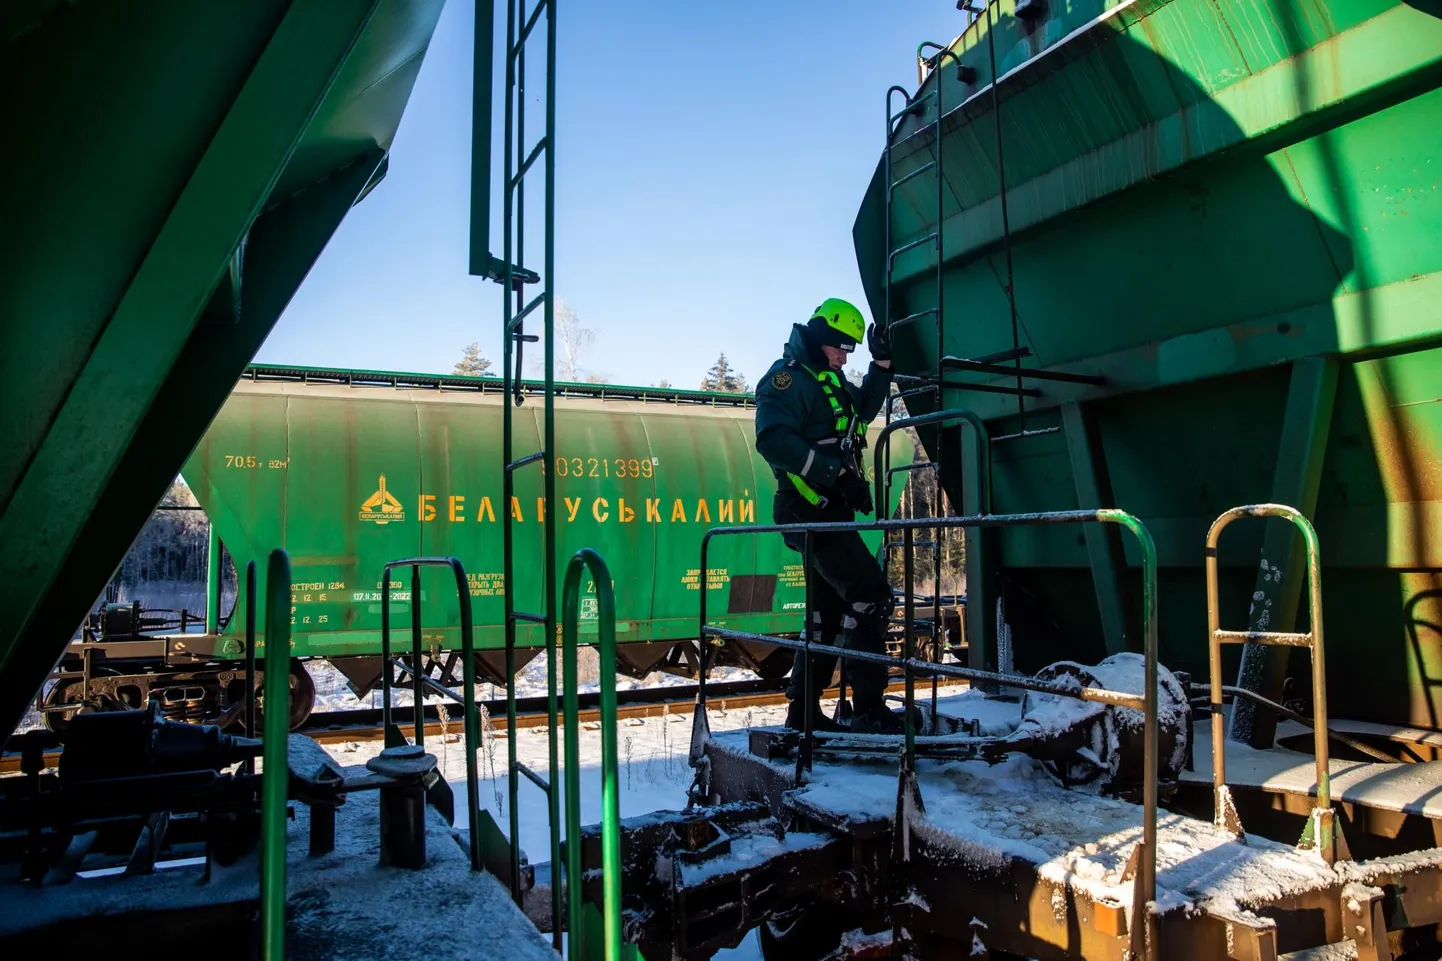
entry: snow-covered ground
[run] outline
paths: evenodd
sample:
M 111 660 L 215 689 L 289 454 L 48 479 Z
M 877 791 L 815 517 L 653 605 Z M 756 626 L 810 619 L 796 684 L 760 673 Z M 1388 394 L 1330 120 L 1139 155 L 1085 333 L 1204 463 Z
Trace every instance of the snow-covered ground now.
M 681 810 L 693 776 L 687 760 L 693 709 L 688 705 L 674 712 L 650 717 L 622 719 L 618 731 L 618 794 L 621 817 L 625 818 L 661 810 Z M 478 759 L 480 767 L 480 806 L 490 812 L 504 831 L 509 831 L 508 742 L 485 724 Z M 521 845 L 532 862 L 549 862 L 549 823 L 544 794 L 523 777 L 519 779 L 517 804 Z M 581 823 L 597 823 L 601 818 L 601 738 L 599 722 L 582 724 L 580 744 Z M 459 800 L 464 798 L 466 787 L 465 752 L 458 718 L 440 743 L 426 742 Z M 709 710 L 709 719 L 712 732 L 782 723 L 786 705 L 770 705 L 738 710 Z M 547 771 L 549 743 L 547 727 L 522 728 L 515 743 L 519 762 L 544 775 Z M 340 764 L 360 764 L 383 749 L 380 741 L 330 743 L 325 747 Z M 760 961 L 758 936 L 753 931 L 737 948 L 715 955 L 724 961 Z M 457 803 L 457 828 L 466 828 L 465 803 Z M 565 773 L 555 779 L 559 791 L 564 791 Z
M 305 664 L 316 685 L 316 701 L 313 709 L 317 712 L 381 706 L 381 693 L 379 689 L 369 692 L 364 699 L 358 699 L 353 695 L 343 674 L 324 660 L 311 660 Z M 546 696 L 548 671 L 545 655 L 539 655 L 517 673 L 515 694 L 518 698 Z M 643 680 L 616 674 L 616 687 L 618 691 L 693 685 L 692 679 L 654 671 Z M 710 672 L 711 682 L 757 680 L 755 672 L 735 667 L 717 667 Z M 594 662 L 594 657 L 584 651 L 579 674 L 583 679 L 578 688 L 581 693 L 594 693 L 599 689 L 594 670 L 586 671 L 587 658 Z M 481 700 L 499 700 L 506 696 L 505 688 L 487 683 L 477 684 L 477 697 Z M 409 688 L 395 688 L 393 692 L 393 704 L 400 706 L 412 704 Z
M 622 818 L 663 810 L 681 810 L 693 775 L 687 759 L 693 712 L 689 705 L 668 714 L 621 720 L 618 730 L 618 793 Z M 504 831 L 509 829 L 508 766 L 508 739 L 483 722 L 482 747 L 479 753 L 481 807 L 490 811 Z M 523 777 L 518 792 L 521 845 L 533 862 L 549 861 L 549 830 L 544 794 Z M 599 722 L 583 723 L 580 742 L 581 778 L 581 822 L 594 824 L 601 819 L 601 735 Z M 437 757 L 441 771 L 459 797 L 465 794 L 466 761 L 459 718 L 454 718 L 441 744 L 429 738 L 425 744 Z M 782 723 L 786 705 L 770 705 L 723 712 L 712 707 L 709 716 L 712 732 Z M 544 775 L 548 767 L 549 741 L 547 727 L 521 728 L 515 743 L 520 763 Z M 340 764 L 360 764 L 383 749 L 381 741 L 338 742 L 325 746 Z M 565 774 L 557 778 L 558 790 L 564 791 Z

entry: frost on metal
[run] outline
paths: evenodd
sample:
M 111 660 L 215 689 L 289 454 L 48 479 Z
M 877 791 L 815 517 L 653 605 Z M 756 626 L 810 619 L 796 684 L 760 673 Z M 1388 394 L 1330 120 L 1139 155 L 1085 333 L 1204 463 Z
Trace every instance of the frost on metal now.
M 1133 885 L 1125 876 L 1128 859 L 1142 837 L 1141 808 L 1124 800 L 1081 793 L 1061 787 L 1038 760 L 1015 754 L 995 766 L 980 761 L 918 762 L 917 777 L 926 811 L 912 816 L 912 833 L 935 849 L 934 857 L 986 869 L 1004 868 L 1016 860 L 1031 864 L 1042 877 L 1085 893 L 1094 900 L 1130 905 Z M 1203 904 L 1223 906 L 1265 903 L 1337 883 L 1337 874 L 1315 856 L 1258 837 L 1245 844 L 1209 823 L 1163 811 L 1158 824 L 1158 909 L 1164 911 Z M 848 766 L 817 763 L 806 791 L 812 800 L 841 815 L 869 818 L 894 809 L 895 770 L 877 766 Z

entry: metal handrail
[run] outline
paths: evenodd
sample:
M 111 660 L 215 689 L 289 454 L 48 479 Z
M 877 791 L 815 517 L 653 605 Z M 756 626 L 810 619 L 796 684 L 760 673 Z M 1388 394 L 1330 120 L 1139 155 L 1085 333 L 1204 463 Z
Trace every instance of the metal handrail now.
M 471 600 L 467 577 L 461 561 L 454 557 L 416 557 L 387 562 L 382 573 L 382 623 L 381 634 L 383 731 L 387 748 L 405 742 L 392 719 L 391 689 L 393 667 L 390 640 L 390 572 L 397 567 L 410 567 L 412 572 L 411 610 L 412 632 L 412 662 L 410 668 L 413 684 L 415 732 L 414 743 L 421 747 L 424 743 L 423 684 L 430 678 L 423 678 L 421 665 L 422 649 L 420 571 L 422 567 L 448 567 L 454 574 L 459 604 L 463 679 L 463 692 L 460 696 L 440 685 L 431 684 L 431 689 L 462 705 L 467 778 L 468 850 L 472 871 L 481 871 L 482 861 L 479 821 L 479 789 L 476 753 L 481 747 L 479 713 L 475 695 L 474 637 Z
M 813 534 L 849 531 L 913 531 L 918 528 L 999 528 L 1035 525 L 1102 522 L 1119 524 L 1131 531 L 1138 541 L 1142 559 L 1145 686 L 1140 707 L 1144 711 L 1143 839 L 1134 853 L 1136 866 L 1134 906 L 1141 910 L 1156 899 L 1156 841 L 1159 777 L 1157 598 L 1157 555 L 1154 540 L 1140 519 L 1123 510 L 1105 508 L 1093 510 L 930 518 L 921 523 L 909 520 L 881 520 L 866 522 L 833 522 L 712 528 L 703 536 L 700 549 L 699 647 L 700 657 L 696 707 L 697 731 L 693 731 L 693 766 L 705 763 L 696 755 L 695 744 L 709 731 L 705 711 L 710 638 L 757 640 L 794 650 L 808 659 L 812 652 L 832 653 L 841 658 L 898 666 L 908 671 L 933 672 L 975 681 L 1003 682 L 1010 686 L 1039 689 L 1043 682 L 950 664 L 896 658 L 811 642 L 811 554 Z M 714 537 L 767 534 L 802 534 L 807 623 L 802 642 L 766 635 L 753 635 L 710 626 L 707 621 L 707 598 L 711 588 L 707 561 L 710 543 Z M 905 748 L 902 756 L 903 774 L 914 768 L 913 689 L 908 682 L 905 707 Z M 1136 695 L 1095 689 L 1084 695 L 1074 691 L 1051 690 L 1047 692 L 1137 708 Z M 810 711 L 804 711 L 803 733 L 797 760 L 798 782 L 815 744 Z M 1132 927 L 1132 946 L 1137 956 L 1144 956 L 1147 926 L 1139 917 Z M 907 605 L 906 633 L 909 652 L 913 642 L 912 607 Z M 813 671 L 805 671 L 804 703 L 810 703 Z
M 975 452 L 977 475 L 977 508 L 982 515 L 991 512 L 990 485 L 990 440 L 987 428 L 981 417 L 971 410 L 963 408 L 950 408 L 894 420 L 889 420 L 877 437 L 873 454 L 873 479 L 876 505 L 888 505 L 894 469 L 890 467 L 890 437 L 896 430 L 928 426 L 939 426 L 960 420 L 971 427 Z M 940 599 L 942 571 L 941 529 L 926 524 L 933 531 L 932 566 L 933 589 L 932 619 L 939 626 L 942 619 Z M 906 604 L 915 606 L 909 589 L 913 582 L 911 542 L 912 535 L 909 530 L 905 535 L 904 553 L 905 581 L 908 587 Z M 931 464 L 936 470 L 935 509 L 940 513 L 944 493 L 941 483 L 939 463 L 932 460 Z M 932 673 L 932 718 L 935 718 L 938 675 Z M 882 560 L 883 574 L 890 575 L 890 555 L 884 554 Z M 935 448 L 940 453 L 940 433 L 938 429 Z M 906 643 L 913 643 L 909 631 Z M 913 683 L 908 670 L 907 684 Z M 937 657 L 941 656 L 940 648 L 935 648 Z M 939 629 L 934 636 L 939 640 Z
M 261 795 L 261 869 L 260 896 L 261 958 L 265 961 L 283 960 L 286 893 L 286 821 L 288 796 L 289 668 L 291 637 L 290 609 L 291 581 L 290 561 L 286 551 L 277 548 L 269 555 L 267 580 L 265 672 L 268 679 L 264 717 L 263 764 Z
M 622 952 L 620 828 L 619 823 L 616 672 L 615 603 L 611 574 L 601 556 L 593 549 L 583 548 L 572 557 L 565 574 L 561 612 L 564 680 L 563 706 L 565 741 L 566 898 L 568 917 L 567 957 L 584 959 L 587 939 L 583 934 L 579 743 L 580 739 L 577 656 L 581 574 L 588 569 L 597 592 L 598 612 L 599 683 L 602 751 L 602 863 L 604 958 L 608 961 L 619 961 Z
M 990 514 L 990 473 L 989 434 L 983 419 L 973 411 L 963 408 L 951 408 L 888 422 L 878 434 L 873 452 L 873 482 L 875 489 L 874 504 L 881 505 L 889 503 L 889 476 L 890 454 L 888 439 L 897 430 L 944 424 L 948 422 L 963 421 L 972 427 L 978 471 L 977 485 L 978 507 L 981 514 Z
M 1287 505 L 1267 503 L 1237 507 L 1223 513 L 1211 524 L 1206 541 L 1206 577 L 1215 819 L 1218 825 L 1244 840 L 1245 836 L 1226 789 L 1221 649 L 1223 644 L 1238 643 L 1309 647 L 1312 661 L 1314 752 L 1317 785 L 1316 802 L 1302 839 L 1302 847 L 1315 844 L 1328 864 L 1334 862 L 1338 848 L 1330 788 L 1326 685 L 1321 598 L 1319 543 L 1314 526 L 1301 512 Z M 1227 631 L 1220 628 L 1218 576 L 1218 545 L 1221 532 L 1235 520 L 1245 517 L 1281 517 L 1298 528 L 1306 544 L 1309 591 L 1310 632 Z

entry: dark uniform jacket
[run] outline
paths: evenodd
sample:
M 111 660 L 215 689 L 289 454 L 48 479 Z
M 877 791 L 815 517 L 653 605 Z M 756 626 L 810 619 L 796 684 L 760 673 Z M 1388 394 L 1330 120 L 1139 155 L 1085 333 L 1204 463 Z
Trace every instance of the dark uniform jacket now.
M 796 474 L 816 490 L 831 491 L 839 473 L 843 466 L 838 446 L 844 431 L 837 431 L 836 416 L 817 375 L 830 370 L 823 360 L 812 357 L 802 325 L 795 326 L 780 360 L 773 364 L 756 388 L 756 448 L 777 475 L 779 491 L 795 490 L 786 474 Z M 859 388 L 838 374 L 833 392 L 867 424 L 879 414 L 890 389 L 891 371 L 871 364 Z

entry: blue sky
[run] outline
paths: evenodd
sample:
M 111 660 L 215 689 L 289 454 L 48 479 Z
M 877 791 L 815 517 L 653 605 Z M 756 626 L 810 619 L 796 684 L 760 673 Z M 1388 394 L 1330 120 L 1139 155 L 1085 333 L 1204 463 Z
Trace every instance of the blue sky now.
M 843 296 L 865 308 L 849 231 L 883 143 L 883 93 L 893 82 L 915 89 L 917 43 L 952 39 L 964 23 L 952 0 L 859 0 L 699 3 L 688 0 L 561 0 L 558 89 L 556 291 L 596 336 L 583 365 L 615 383 L 695 386 L 722 350 L 753 384 L 778 355 L 790 327 L 826 296 Z M 394 144 L 387 179 L 345 220 L 257 357 L 264 363 L 449 372 L 466 344 L 478 340 L 484 355 L 500 363 L 500 286 L 467 275 L 473 2 L 453 0 L 445 8 Z M 528 120 L 539 134 L 544 116 L 539 96 Z M 537 175 L 528 200 L 538 207 L 543 179 Z

